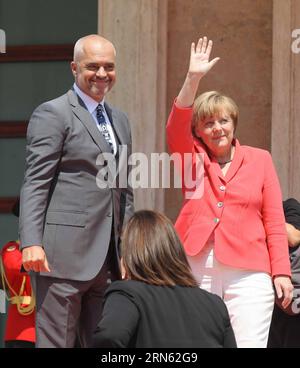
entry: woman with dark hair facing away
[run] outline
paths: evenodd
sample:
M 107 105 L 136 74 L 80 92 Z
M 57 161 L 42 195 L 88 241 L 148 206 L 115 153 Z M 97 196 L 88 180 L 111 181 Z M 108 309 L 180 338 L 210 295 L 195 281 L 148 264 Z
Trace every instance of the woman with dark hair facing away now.
M 123 233 L 121 246 L 122 260 L 122 277 L 127 280 L 113 282 L 107 290 L 102 318 L 98 332 L 95 337 L 95 347 L 113 347 L 160 348 L 225 347 L 232 348 L 237 346 L 226 307 L 221 298 L 198 288 L 198 285 L 192 274 L 183 248 L 170 220 L 162 214 L 147 210 L 143 210 L 135 213 L 128 223 Z

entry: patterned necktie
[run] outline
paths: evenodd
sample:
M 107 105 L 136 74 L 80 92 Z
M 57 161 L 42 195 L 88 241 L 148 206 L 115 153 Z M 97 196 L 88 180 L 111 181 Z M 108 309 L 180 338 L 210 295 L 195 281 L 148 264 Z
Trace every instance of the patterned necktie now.
M 112 152 L 114 151 L 112 139 L 108 129 L 107 123 L 105 118 L 103 114 L 103 106 L 100 104 L 99 104 L 96 109 L 96 115 L 100 130 L 106 141 L 110 147 Z

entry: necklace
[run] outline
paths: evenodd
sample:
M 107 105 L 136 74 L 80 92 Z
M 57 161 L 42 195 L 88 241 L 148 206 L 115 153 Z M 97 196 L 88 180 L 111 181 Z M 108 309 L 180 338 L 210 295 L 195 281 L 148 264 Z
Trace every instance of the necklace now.
M 224 162 L 218 162 L 219 165 L 224 165 L 228 163 L 232 162 L 232 159 L 229 160 Z

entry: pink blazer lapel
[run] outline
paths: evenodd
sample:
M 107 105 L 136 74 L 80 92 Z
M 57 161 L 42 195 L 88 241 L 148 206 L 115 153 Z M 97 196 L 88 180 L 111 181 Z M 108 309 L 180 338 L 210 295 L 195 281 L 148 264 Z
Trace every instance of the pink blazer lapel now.
M 205 147 L 200 141 L 195 139 L 194 142 L 196 147 L 196 151 L 200 153 L 204 153 L 204 161 L 206 169 L 209 171 L 211 176 L 214 177 L 215 175 L 219 177 L 223 182 L 227 183 L 234 177 L 241 165 L 243 161 L 244 157 L 244 152 L 237 139 L 234 139 L 235 151 L 234 157 L 229 169 L 225 177 L 224 176 L 218 163 L 216 159 L 211 159 L 208 155 Z
M 226 183 L 231 181 L 231 180 L 235 175 L 241 166 L 244 159 L 244 151 L 242 147 L 240 145 L 238 140 L 236 139 L 234 140 L 235 148 L 235 153 L 233 159 L 233 160 L 227 173 L 224 179 Z

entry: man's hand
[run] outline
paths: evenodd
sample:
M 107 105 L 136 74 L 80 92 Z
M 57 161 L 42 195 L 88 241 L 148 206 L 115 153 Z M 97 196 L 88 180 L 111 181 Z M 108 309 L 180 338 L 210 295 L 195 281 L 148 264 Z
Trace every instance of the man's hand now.
M 207 37 L 199 39 L 196 48 L 194 42 L 192 43 L 191 48 L 190 60 L 189 71 L 188 70 L 189 75 L 197 75 L 201 77 L 207 73 L 218 61 L 220 58 L 216 58 L 210 61 L 209 60 L 212 48 L 213 43 L 210 39 L 207 43 Z
M 293 226 L 292 224 L 286 223 L 286 229 L 288 237 L 289 246 L 291 247 L 295 247 L 299 245 L 300 243 L 300 231 Z
M 30 271 L 32 270 L 35 272 L 50 272 L 50 270 L 46 256 L 44 250 L 41 245 L 32 245 L 34 246 L 27 247 L 22 250 L 22 262 L 24 267 L 26 271 Z
M 274 286 L 278 297 L 280 300 L 283 296 L 282 306 L 283 308 L 287 308 L 287 306 L 291 303 L 293 296 L 293 286 L 289 277 L 287 276 L 281 276 L 279 275 L 274 277 Z

